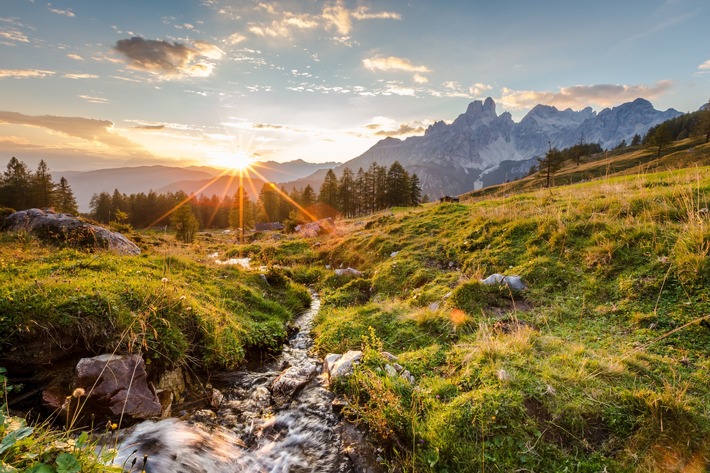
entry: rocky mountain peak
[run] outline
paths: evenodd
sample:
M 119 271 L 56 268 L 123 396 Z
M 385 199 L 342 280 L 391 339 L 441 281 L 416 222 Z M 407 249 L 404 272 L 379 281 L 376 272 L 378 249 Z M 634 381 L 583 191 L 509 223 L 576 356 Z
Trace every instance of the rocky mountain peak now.
M 466 111 L 465 115 L 473 117 L 486 116 L 496 116 L 496 105 L 494 101 L 491 97 L 487 97 L 484 101 L 476 100 L 470 103 Z

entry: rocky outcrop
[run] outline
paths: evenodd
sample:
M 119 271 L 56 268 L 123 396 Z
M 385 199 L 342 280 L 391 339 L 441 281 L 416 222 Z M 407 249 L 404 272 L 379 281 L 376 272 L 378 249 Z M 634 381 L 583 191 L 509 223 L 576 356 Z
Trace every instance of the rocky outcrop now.
M 87 222 L 70 214 L 56 213 L 50 210 L 34 209 L 30 209 L 16 212 L 6 217 L 0 225 L 1 230 L 13 232 L 19 232 L 23 231 L 31 234 L 44 241 L 68 246 L 98 249 L 106 249 L 123 255 L 137 255 L 141 253 L 139 247 L 121 234 Z
M 88 358 L 82 358 L 76 366 L 76 383 L 77 389 L 81 389 L 87 398 L 85 407 L 88 411 L 111 416 L 127 415 L 135 419 L 142 419 L 160 416 L 162 411 L 161 404 L 156 393 L 148 383 L 143 359 L 137 355 L 119 355 L 106 354 Z

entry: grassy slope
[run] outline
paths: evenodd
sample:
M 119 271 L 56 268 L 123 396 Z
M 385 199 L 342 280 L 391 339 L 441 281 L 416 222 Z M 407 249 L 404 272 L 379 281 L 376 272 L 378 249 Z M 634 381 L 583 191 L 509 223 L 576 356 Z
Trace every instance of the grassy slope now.
M 364 347 L 381 347 L 398 355 L 401 364 L 417 377 L 417 386 L 385 376 L 375 350 L 370 350 L 369 362 L 340 390 L 353 402 L 351 408 L 389 448 L 390 465 L 425 471 L 703 471 L 708 465 L 710 386 L 710 331 L 698 325 L 698 318 L 710 315 L 709 215 L 710 168 L 698 168 L 652 174 L 623 176 L 507 197 L 490 198 L 473 203 L 433 205 L 414 211 L 397 211 L 362 222 L 353 222 L 340 236 L 324 239 L 319 249 L 324 262 L 365 270 L 363 279 L 331 278 L 324 281 L 325 303 L 316 331 L 321 353 Z M 480 285 L 477 280 L 494 272 L 522 275 L 529 287 L 521 294 Z
M 206 255 L 213 250 L 207 242 L 192 246 L 169 244 L 162 236 L 144 235 L 148 248 L 158 244 L 156 251 L 148 249 L 141 257 L 118 256 L 107 252 L 88 253 L 76 250 L 45 247 L 26 235 L 2 235 L 0 250 L 0 332 L 3 336 L 0 356 L 12 358 L 35 340 L 42 339 L 45 351 L 61 349 L 91 352 L 119 350 L 142 353 L 148 362 L 157 362 L 163 365 L 187 364 L 221 368 L 232 367 L 241 363 L 249 349 L 278 348 L 286 336 L 285 324 L 297 313 L 308 305 L 309 297 L 305 288 L 294 284 L 273 269 L 267 274 L 268 284 L 256 273 L 242 270 L 234 266 L 219 266 L 209 261 Z M 14 367 L 8 366 L 10 377 Z

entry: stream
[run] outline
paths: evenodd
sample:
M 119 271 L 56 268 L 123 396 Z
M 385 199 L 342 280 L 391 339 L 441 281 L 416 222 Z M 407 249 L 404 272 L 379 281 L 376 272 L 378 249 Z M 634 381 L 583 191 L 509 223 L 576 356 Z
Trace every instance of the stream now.
M 366 473 L 377 471 L 375 453 L 367 444 L 362 433 L 333 412 L 332 403 L 334 396 L 327 388 L 327 380 L 322 372 L 321 362 L 309 353 L 313 343 L 310 332 L 314 318 L 320 307 L 318 296 L 313 294 L 310 308 L 295 320 L 296 332 L 277 359 L 253 371 L 245 369 L 222 375 L 219 388 L 225 397 L 216 409 L 199 411 L 184 418 L 142 422 L 130 429 L 119 443 L 115 463 L 130 472 L 163 473 L 241 472 L 309 472 Z

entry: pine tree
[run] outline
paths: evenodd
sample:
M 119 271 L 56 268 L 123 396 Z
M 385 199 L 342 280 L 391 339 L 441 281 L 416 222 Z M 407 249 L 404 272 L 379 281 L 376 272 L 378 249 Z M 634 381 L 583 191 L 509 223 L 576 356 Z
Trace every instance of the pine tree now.
M 640 135 L 639 134 L 635 134 L 632 139 L 630 146 L 636 146 L 640 145 L 642 140 Z
M 195 235 L 199 228 L 199 223 L 193 212 L 192 206 L 188 203 L 181 206 L 172 214 L 171 223 L 176 233 L 176 239 L 185 243 L 191 243 L 194 239 Z
M 409 176 L 403 166 L 396 160 L 388 170 L 386 176 L 386 196 L 385 207 L 400 206 L 405 206 L 409 205 L 411 192 Z
M 265 222 L 271 222 L 278 221 L 280 209 L 279 210 L 280 200 L 274 183 L 267 182 L 262 185 L 259 195 L 259 207 L 261 215 L 260 215 L 259 220 Z
M 300 204 L 307 210 L 316 203 L 317 199 L 314 191 L 311 185 L 309 184 L 302 190 L 301 195 Z
M 669 145 L 673 138 L 670 126 L 665 122 L 650 130 L 646 140 L 647 144 L 657 148 L 657 158 L 660 158 L 662 151 Z
M 106 192 L 101 192 L 101 193 L 93 195 L 90 202 L 90 206 L 91 212 L 90 211 L 91 218 L 101 223 L 108 224 L 110 220 L 111 210 L 111 196 Z
M 78 209 L 77 202 L 66 178 L 61 177 L 55 193 L 55 208 L 58 212 L 71 214 L 74 215 L 78 214 Z
M 31 178 L 31 187 L 30 206 L 38 208 L 47 208 L 53 206 L 54 201 L 55 185 L 52 180 L 52 178 L 47 165 L 44 160 L 40 160 L 36 171 Z
M 351 217 L 355 216 L 355 181 L 353 173 L 348 167 L 345 167 L 338 183 L 338 207 L 343 214 L 347 217 Z
M 29 196 L 30 192 L 31 172 L 26 164 L 14 157 L 12 157 L 8 163 L 7 168 L 2 177 L 2 186 L 0 189 L 0 203 L 5 206 L 18 210 L 24 210 L 29 208 L 30 200 Z
M 409 206 L 418 206 L 422 200 L 421 195 L 421 185 L 418 177 L 416 173 L 413 173 L 410 179 L 409 200 Z
M 710 142 L 710 99 L 707 104 L 698 112 L 699 114 L 694 129 L 694 133 L 705 136 L 705 143 Z
M 232 200 L 232 207 L 229 214 L 229 224 L 232 229 L 237 229 L 241 228 L 245 230 L 253 227 L 255 223 L 255 213 L 254 205 L 251 201 L 248 194 L 244 188 L 240 186 L 237 190 Z
M 325 216 L 333 217 L 337 214 L 338 204 L 338 180 L 336 175 L 332 169 L 329 169 L 326 174 L 323 184 L 321 186 L 319 193 L 318 200 L 325 208 L 324 210 Z

